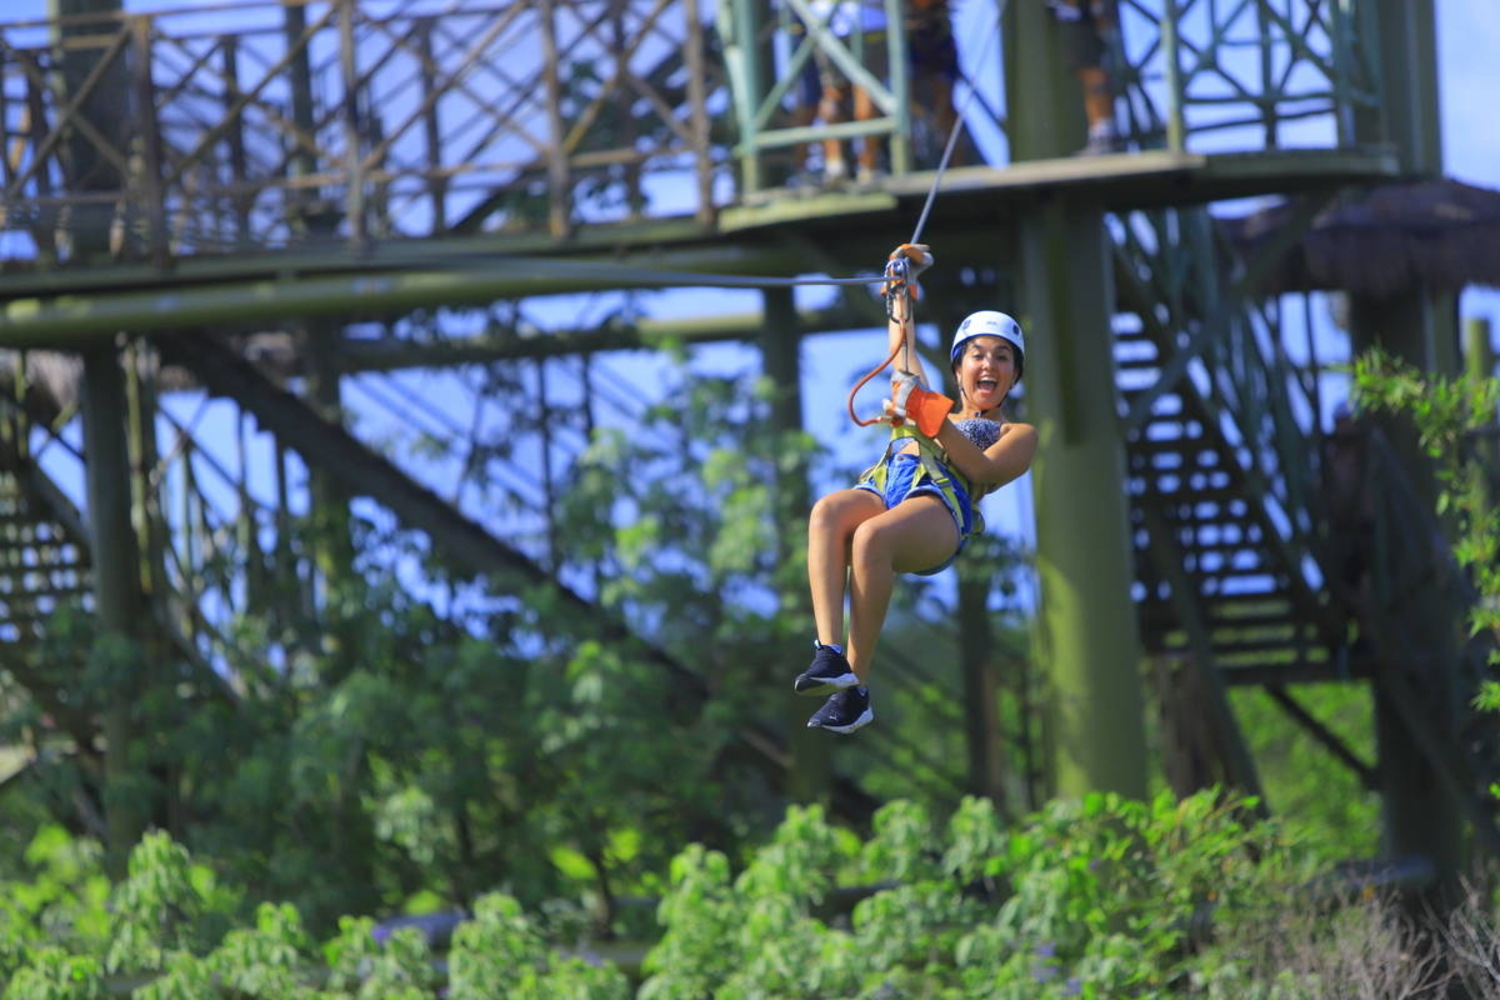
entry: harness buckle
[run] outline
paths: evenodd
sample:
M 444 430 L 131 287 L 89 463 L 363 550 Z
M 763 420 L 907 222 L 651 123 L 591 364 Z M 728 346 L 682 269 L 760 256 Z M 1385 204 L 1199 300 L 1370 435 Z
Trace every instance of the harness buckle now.
M 910 299 L 910 261 L 903 257 L 895 257 L 887 262 L 884 270 L 885 282 L 883 288 L 883 295 L 885 299 L 886 313 L 888 320 L 896 320 L 894 300 L 897 294 Z

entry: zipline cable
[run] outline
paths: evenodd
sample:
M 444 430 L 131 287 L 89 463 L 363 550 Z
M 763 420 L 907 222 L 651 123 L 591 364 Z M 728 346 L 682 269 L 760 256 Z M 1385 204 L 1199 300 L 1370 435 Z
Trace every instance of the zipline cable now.
M 907 244 L 919 244 L 943 177 L 954 151 L 965 120 L 964 115 L 979 90 L 971 81 L 961 107 L 957 110 L 940 160 L 915 227 Z M 905 335 L 885 359 L 856 383 L 848 395 L 848 411 L 852 421 L 858 426 L 864 427 L 879 422 L 882 418 L 861 419 L 855 412 L 855 397 L 860 389 L 894 362 L 897 355 L 907 351 L 903 359 L 903 370 L 910 371 L 910 360 L 907 339 Z M 905 260 L 891 260 L 881 280 L 887 284 L 885 295 L 900 294 L 907 297 L 907 317 L 911 318 L 911 296 L 909 266 Z M 991 51 L 1000 34 L 997 29 L 988 39 L 979 59 L 976 73 L 986 65 Z M 997 20 L 1004 15 L 1007 0 L 1000 0 L 997 10 Z M 892 266 L 899 264 L 902 275 L 891 275 Z M 890 317 L 889 297 L 887 311 Z

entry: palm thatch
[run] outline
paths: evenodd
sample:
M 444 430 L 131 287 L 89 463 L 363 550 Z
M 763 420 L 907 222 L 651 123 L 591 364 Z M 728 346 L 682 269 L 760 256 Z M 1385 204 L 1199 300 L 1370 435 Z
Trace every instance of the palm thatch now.
M 1308 230 L 1270 271 L 1261 290 L 1267 293 L 1316 290 L 1338 290 L 1379 300 L 1416 289 L 1456 292 L 1470 286 L 1500 287 L 1500 192 L 1444 178 L 1383 185 L 1329 207 L 1316 216 Z M 1223 220 L 1232 245 L 1243 260 L 1249 261 L 1295 217 L 1296 204 L 1285 203 L 1236 219 Z

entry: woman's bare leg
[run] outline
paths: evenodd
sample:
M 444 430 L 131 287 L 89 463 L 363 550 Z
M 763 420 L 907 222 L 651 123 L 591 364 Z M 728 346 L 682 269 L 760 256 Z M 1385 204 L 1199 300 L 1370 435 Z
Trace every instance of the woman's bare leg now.
M 844 106 L 847 98 L 846 92 L 840 88 L 829 87 L 825 84 L 819 107 L 819 116 L 825 125 L 838 124 L 845 120 Z M 844 157 L 843 142 L 839 139 L 825 139 L 823 142 L 825 179 L 832 181 L 842 180 L 847 174 L 848 168 Z
M 878 139 L 874 136 L 868 135 L 863 137 L 858 155 L 858 160 L 863 180 L 874 176 L 878 168 Z M 855 87 L 853 93 L 854 117 L 855 121 L 867 121 L 876 117 L 878 110 L 869 92 L 862 87 Z
M 887 613 L 896 572 L 917 572 L 939 566 L 955 552 L 960 537 L 952 516 L 941 500 L 928 494 L 907 499 L 895 507 L 859 524 L 854 531 L 850 560 L 850 631 L 845 655 L 861 683 L 867 683 L 875 649 Z
M 809 518 L 807 559 L 810 591 L 819 643 L 842 646 L 844 640 L 844 607 L 851 543 L 857 528 L 864 522 L 885 512 L 884 502 L 870 491 L 849 489 L 828 494 L 815 503 Z

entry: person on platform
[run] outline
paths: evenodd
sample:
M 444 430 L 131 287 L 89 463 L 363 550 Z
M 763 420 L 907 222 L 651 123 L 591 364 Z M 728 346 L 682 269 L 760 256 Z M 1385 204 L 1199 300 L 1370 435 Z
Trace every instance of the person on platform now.
M 822 77 L 814 59 L 809 59 L 799 75 L 797 103 L 793 115 L 793 126 L 805 128 L 812 126 L 821 112 L 822 100 Z M 812 143 L 806 142 L 797 145 L 795 152 L 797 165 L 793 177 L 793 186 L 806 188 L 815 184 L 816 173 L 812 166 Z
M 880 0 L 811 0 L 810 7 L 822 24 L 861 61 L 861 66 L 878 80 L 886 80 L 889 67 L 884 6 Z M 819 47 L 814 53 L 822 88 L 817 116 L 825 126 L 848 122 L 851 105 L 853 121 L 867 121 L 878 117 L 878 110 L 868 89 L 853 82 L 825 48 Z M 837 185 L 848 180 L 849 172 L 843 141 L 837 138 L 823 139 L 823 167 L 825 183 Z M 873 134 L 859 139 L 857 181 L 867 183 L 875 179 L 880 169 L 881 144 Z
M 1120 54 L 1120 39 L 1116 0 L 1045 0 L 1062 27 L 1067 58 L 1081 87 L 1088 128 L 1088 139 L 1077 155 L 1102 155 L 1121 152 L 1124 148 L 1115 117 L 1115 90 L 1107 60 Z
M 957 120 L 953 89 L 960 76 L 959 55 L 952 24 L 951 0 L 906 0 L 904 18 L 908 53 L 911 69 L 913 114 L 930 115 L 933 128 L 931 148 L 923 150 L 919 158 L 927 166 L 936 166 Z M 964 158 L 962 148 L 955 145 L 953 165 L 961 165 Z
M 904 274 L 907 280 L 887 280 L 888 348 L 897 365 L 883 420 L 893 426 L 885 455 L 850 488 L 835 491 L 816 501 L 809 519 L 808 574 L 817 633 L 812 664 L 794 680 L 797 694 L 828 697 L 806 725 L 848 735 L 874 719 L 867 683 L 897 573 L 934 574 L 954 563 L 969 537 L 983 529 L 979 500 L 1028 471 L 1037 447 L 1037 432 L 1031 425 L 1007 421 L 1002 406 L 1023 373 L 1025 342 L 1020 324 L 1003 312 L 984 310 L 966 317 L 953 335 L 949 357 L 959 404 L 928 388 L 918 353 L 912 310 L 914 277 L 933 262 L 926 246 L 904 244 L 892 253 L 887 278 Z M 849 605 L 847 643 L 844 634 L 845 597 Z

